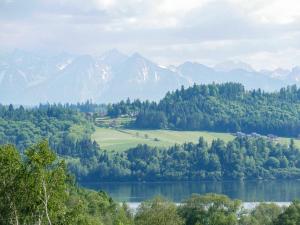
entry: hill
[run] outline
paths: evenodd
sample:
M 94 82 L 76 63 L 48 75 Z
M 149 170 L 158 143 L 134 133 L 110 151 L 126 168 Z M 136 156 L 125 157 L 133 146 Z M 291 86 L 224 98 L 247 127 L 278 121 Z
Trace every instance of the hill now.
M 93 141 L 96 141 L 100 146 L 102 150 L 106 150 L 110 152 L 114 151 L 119 152 L 128 150 L 129 148 L 133 148 L 140 144 L 145 144 L 152 147 L 165 148 L 171 147 L 175 144 L 182 144 L 190 142 L 197 143 L 200 137 L 203 137 L 210 145 L 213 140 L 220 139 L 226 142 L 234 140 L 235 136 L 233 134 L 229 133 L 208 132 L 204 131 L 183 131 L 165 130 L 161 129 L 157 130 L 142 130 L 134 129 L 116 128 L 100 127 L 96 127 L 94 132 L 91 137 Z M 291 138 L 277 137 L 274 142 L 282 144 L 289 145 Z M 295 146 L 300 148 L 300 140 L 294 140 Z
M 136 115 L 136 119 L 132 126 L 141 129 L 159 129 L 194 130 L 203 130 L 217 132 L 239 132 L 250 133 L 254 132 L 265 135 L 273 135 L 291 137 L 297 137 L 300 133 L 300 90 L 295 85 L 286 87 L 274 92 L 265 92 L 260 89 L 255 89 L 248 92 L 243 85 L 238 83 L 213 84 L 207 85 L 195 85 L 191 87 L 178 89 L 173 92 L 168 92 L 162 100 L 158 103 L 146 101 L 142 102 L 138 100 L 131 102 L 129 100 L 108 106 L 108 115 L 112 117 L 118 117 L 122 115 Z
M 112 151 L 124 151 L 130 148 L 136 147 L 139 144 L 146 144 L 150 146 L 155 147 L 164 148 L 172 146 L 175 144 L 181 144 L 189 142 L 197 143 L 200 137 L 204 137 L 204 138 L 209 144 L 215 139 L 221 139 L 227 142 L 234 139 L 234 136 L 228 133 L 205 132 L 203 131 L 183 131 L 161 130 L 139 130 L 119 128 L 118 129 L 110 128 L 103 128 L 98 127 L 92 135 L 92 140 L 94 140 L 100 145 L 101 149 Z

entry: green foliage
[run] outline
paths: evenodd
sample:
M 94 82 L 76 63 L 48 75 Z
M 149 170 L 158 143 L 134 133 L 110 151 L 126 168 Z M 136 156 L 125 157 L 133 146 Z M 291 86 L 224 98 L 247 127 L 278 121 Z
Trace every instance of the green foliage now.
M 66 106 L 60 105 L 41 105 L 35 108 L 25 109 L 21 105 L 19 108 L 15 108 L 11 105 L 8 107 L 0 105 L 0 144 L 14 144 L 22 151 L 33 144 L 44 139 L 48 139 L 51 147 L 52 147 L 61 155 L 69 154 L 68 149 L 73 148 L 81 141 L 89 139 L 94 128 L 90 122 L 80 113 Z
M 176 205 L 173 203 L 167 201 L 159 197 L 155 198 L 155 199 L 141 203 L 139 207 L 135 216 L 135 224 L 140 225 L 183 225 L 183 219 L 178 215 Z
M 182 88 L 166 95 L 158 104 L 154 102 L 127 101 L 123 101 L 118 104 L 111 105 L 108 110 L 108 115 L 115 117 L 122 115 L 137 115 L 135 126 L 139 128 L 158 128 L 166 127 L 171 129 L 190 130 L 201 130 L 225 132 L 233 132 L 242 131 L 246 133 L 256 132 L 262 134 L 273 134 L 281 136 L 296 137 L 300 134 L 300 90 L 295 86 L 290 86 L 283 88 L 278 92 L 268 93 L 259 90 L 246 91 L 242 85 L 237 83 L 225 83 L 223 84 L 197 85 L 187 88 Z
M 135 122 L 138 127 L 141 127 L 149 129 L 161 129 L 166 128 L 168 124 L 167 119 L 167 118 L 164 112 L 158 111 L 147 111 L 143 113 L 141 113 L 139 114 L 136 119 L 136 122 Z
M 87 170 L 92 170 L 91 162 L 95 161 L 99 155 L 100 147 L 96 142 L 91 141 L 91 135 L 94 131 L 94 128 L 88 117 L 76 110 L 77 107 L 83 110 L 92 106 L 88 103 L 81 105 L 41 105 L 35 108 L 24 109 L 22 106 L 15 108 L 11 105 L 8 107 L 0 105 L 0 144 L 15 144 L 23 155 L 25 149 L 31 145 L 44 139 L 48 140 L 51 147 L 61 157 L 68 158 L 68 167 L 76 174 L 81 175 L 85 174 Z M 80 158 L 80 161 L 75 160 Z
M 64 203 L 66 195 L 66 180 L 65 167 L 63 163 L 55 163 L 55 155 L 50 150 L 46 142 L 42 142 L 32 147 L 26 151 L 26 156 L 25 160 L 21 161 L 17 149 L 12 146 L 5 146 L 0 148 L 0 156 L 1 183 L 0 192 L 6 192 L 1 197 L 0 206 L 1 218 L 5 218 L 5 224 L 33 224 L 38 222 L 42 224 L 58 224 L 66 210 Z M 9 177 L 3 173 L 9 171 Z M 5 208 L 11 206 L 7 209 Z
M 93 181 L 102 181 L 152 181 L 175 180 L 218 180 L 227 179 L 231 180 L 250 179 L 300 179 L 300 150 L 292 145 L 283 145 L 263 137 L 239 137 L 227 143 L 219 139 L 213 141 L 210 145 L 201 137 L 197 143 L 187 143 L 180 145 L 175 145 L 165 149 L 152 147 L 145 145 L 139 145 L 124 152 L 102 152 L 92 172 L 88 172 L 82 179 Z
M 74 225 L 132 225 L 132 220 L 131 215 L 125 207 L 122 207 L 115 203 L 106 193 L 84 190 L 76 187 L 66 172 L 64 162 L 57 161 L 55 153 L 50 150 L 47 142 L 41 142 L 26 149 L 24 158 L 22 158 L 19 152 L 14 146 L 6 145 L 0 147 L 0 224 L 7 225 L 23 224 Z
M 274 225 L 296 225 L 300 224 L 300 203 L 299 201 L 295 201 L 281 214 L 280 214 L 273 224 Z
M 240 202 L 238 201 L 229 199 L 227 196 L 212 194 L 208 194 L 203 196 L 198 195 L 194 195 L 183 204 L 179 209 L 179 213 L 185 221 L 185 225 L 237 225 L 238 223 L 237 213 L 240 207 Z
M 300 221 L 300 204 L 296 201 L 285 209 L 272 204 L 260 204 L 248 214 L 241 214 L 241 201 L 233 200 L 223 195 L 209 194 L 201 196 L 194 195 L 179 206 L 160 198 L 156 198 L 141 204 L 134 216 L 125 204 L 121 205 L 115 202 L 104 192 L 99 192 L 78 188 L 66 171 L 64 162 L 57 160 L 56 156 L 50 149 L 48 143 L 44 141 L 28 148 L 23 157 L 15 147 L 11 145 L 0 146 L 0 225 L 38 224 L 43 225 L 185 225 L 284 225 L 298 225 Z M 135 149 L 130 152 L 129 158 L 133 157 L 139 159 L 136 164 L 148 167 L 152 173 L 156 171 L 155 166 L 149 165 L 147 159 L 155 160 L 154 156 L 159 155 L 159 151 L 153 151 L 144 146 L 142 151 Z M 197 146 L 204 149 L 209 147 L 201 138 Z M 220 143 L 213 143 L 215 155 L 217 155 L 217 146 L 222 152 Z M 177 157 L 186 158 L 185 153 L 181 153 Z M 211 158 L 203 154 L 203 159 L 208 160 Z M 294 152 L 295 147 L 290 146 Z
M 239 224 L 244 225 L 272 225 L 274 221 L 278 218 L 278 217 L 282 212 L 284 210 L 277 205 L 273 203 L 261 203 L 253 209 L 250 213 L 251 214 L 247 213 L 240 218 Z

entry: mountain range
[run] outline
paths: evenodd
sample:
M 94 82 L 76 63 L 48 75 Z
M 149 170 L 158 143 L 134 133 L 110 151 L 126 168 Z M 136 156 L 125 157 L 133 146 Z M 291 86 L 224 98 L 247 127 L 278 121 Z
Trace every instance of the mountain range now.
M 300 83 L 300 67 L 295 67 L 290 70 L 281 69 L 256 71 L 250 65 L 240 62 L 236 63 L 230 61 L 219 64 L 213 67 L 206 66 L 195 62 L 186 62 L 178 66 L 161 66 L 137 53 L 130 55 L 126 55 L 116 50 L 111 50 L 100 56 L 84 55 L 76 55 L 65 53 L 58 54 L 54 56 L 33 53 L 20 50 L 0 54 L 0 103 L 5 104 L 17 104 L 32 105 L 40 103 L 52 102 L 71 103 L 82 102 L 88 100 L 98 103 L 102 103 L 115 102 L 127 98 L 134 99 L 139 98 L 141 99 L 158 100 L 163 97 L 166 93 L 182 86 L 189 86 L 195 84 L 205 84 L 214 82 L 219 83 L 231 81 L 244 84 L 247 89 L 260 88 L 267 91 L 271 91 L 276 90 L 287 85 Z

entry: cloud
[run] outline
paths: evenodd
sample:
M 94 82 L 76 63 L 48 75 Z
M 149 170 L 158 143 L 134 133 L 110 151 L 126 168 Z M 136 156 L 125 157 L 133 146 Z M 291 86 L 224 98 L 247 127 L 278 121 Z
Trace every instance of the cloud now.
M 250 61 L 257 68 L 281 66 L 287 67 L 295 65 L 299 61 L 300 13 L 300 3 L 296 0 L 270 0 L 266 1 L 254 0 L 118 0 L 0 0 L 0 50 L 23 48 L 28 50 L 59 51 L 66 51 L 98 54 L 110 48 L 117 48 L 129 53 L 137 51 L 157 61 L 164 63 L 180 63 L 187 60 L 197 61 L 205 63 L 216 63 L 230 59 Z

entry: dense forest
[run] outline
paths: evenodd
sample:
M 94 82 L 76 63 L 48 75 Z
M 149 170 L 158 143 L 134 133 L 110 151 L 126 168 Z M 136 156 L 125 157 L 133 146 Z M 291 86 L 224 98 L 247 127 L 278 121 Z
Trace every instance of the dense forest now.
M 26 109 L 22 106 L 13 108 L 15 107 L 11 105 L 7 106 L 0 106 L 0 144 L 13 143 L 22 151 L 27 147 L 43 139 L 49 139 L 50 146 L 62 153 L 67 151 L 70 148 L 76 151 L 73 146 L 80 145 L 81 141 L 89 139 L 90 135 L 93 131 L 93 127 L 88 118 L 81 113 L 67 106 L 59 105 L 41 105 L 38 107 Z
M 96 142 L 91 140 L 91 135 L 94 129 L 93 121 L 95 114 L 86 112 L 90 108 L 95 109 L 100 106 L 87 103 L 81 105 L 42 105 L 38 107 L 27 109 L 23 107 L 0 106 L 0 144 L 15 144 L 23 155 L 26 148 L 41 140 L 47 140 L 51 148 L 57 153 L 60 158 L 65 160 L 68 168 L 80 181 L 148 181 L 171 180 L 203 180 L 246 179 L 300 179 L 300 153 L 292 140 L 288 146 L 278 143 L 272 139 L 261 136 L 256 137 L 244 135 L 238 137 L 234 140 L 227 143 L 221 140 L 215 140 L 209 145 L 202 137 L 197 144 L 189 143 L 160 149 L 144 145 L 137 146 L 124 152 L 105 152 Z M 139 109 L 146 106 L 152 107 L 154 103 L 134 101 L 140 105 Z M 129 100 L 124 105 L 132 105 Z M 113 108 L 109 107 L 108 113 Z
M 226 83 L 222 84 L 198 85 L 187 88 L 183 87 L 179 90 L 167 93 L 165 97 L 158 103 L 153 102 L 136 100 L 132 102 L 129 100 L 120 102 L 116 104 L 109 105 L 107 113 L 110 117 L 117 117 L 123 115 L 129 115 L 137 117 L 133 126 L 138 128 L 149 129 L 159 129 L 164 128 L 184 130 L 202 130 L 226 132 L 234 132 L 241 131 L 247 133 L 255 132 L 266 135 L 271 134 L 281 136 L 297 137 L 300 133 L 300 89 L 295 85 L 284 88 L 277 92 L 269 93 L 259 89 L 247 91 L 242 84 L 235 83 Z
M 273 140 L 263 137 L 238 137 L 232 141 L 226 143 L 218 139 L 213 141 L 210 146 L 202 137 L 197 144 L 189 143 L 181 145 L 177 145 L 164 149 L 160 149 L 145 145 L 141 145 L 123 152 L 107 153 L 103 150 L 96 161 L 95 158 L 95 166 L 84 177 L 77 174 L 80 179 L 92 181 L 133 181 L 200 180 L 221 180 L 252 179 L 300 179 L 300 150 L 296 148 L 293 139 L 288 146 L 280 144 Z
M 92 104 L 88 102 L 83 104 L 69 105 L 59 105 L 41 105 L 37 107 L 29 108 L 24 108 L 23 106 L 15 107 L 11 105 L 7 106 L 0 106 L 0 144 L 15 144 L 21 153 L 23 153 L 25 149 L 33 144 L 42 140 L 47 140 L 51 148 L 61 157 L 65 159 L 69 167 L 75 174 L 84 174 L 91 169 L 91 165 L 95 165 L 90 163 L 100 152 L 100 148 L 98 144 L 90 139 L 94 130 L 93 119 L 93 114 L 87 113 L 85 111 L 96 110 L 99 112 L 104 109 L 102 106 Z
M 135 212 L 131 211 L 127 205 L 115 202 L 105 193 L 101 191 L 98 192 L 79 188 L 67 172 L 63 161 L 58 160 L 45 141 L 27 148 L 24 152 L 24 158 L 17 149 L 11 145 L 0 146 L 0 225 L 34 224 L 45 225 L 284 225 L 295 225 L 300 223 L 300 203 L 296 201 L 286 208 L 279 207 L 275 204 L 262 203 L 250 210 L 242 209 L 240 201 L 231 199 L 226 196 L 213 194 L 202 195 L 194 195 L 178 205 L 161 198 L 157 198 L 142 203 Z
M 26 148 L 39 141 L 46 140 L 59 157 L 65 159 L 67 165 L 71 172 L 81 181 L 147 181 L 170 180 L 213 180 L 236 179 L 291 179 L 300 178 L 300 154 L 292 140 L 289 146 L 279 144 L 274 140 L 260 136 L 256 137 L 241 136 L 227 143 L 216 139 L 211 145 L 201 138 L 197 144 L 188 143 L 163 149 L 140 145 L 123 152 L 105 152 L 96 142 L 91 140 L 91 135 L 94 130 L 94 119 L 106 113 L 112 117 L 117 117 L 123 115 L 129 115 L 137 118 L 133 125 L 142 128 L 198 129 L 220 131 L 238 131 L 297 136 L 300 128 L 300 90 L 295 86 L 285 88 L 276 93 L 265 93 L 259 90 L 246 91 L 242 85 L 233 83 L 224 84 L 199 85 L 169 93 L 158 104 L 147 101 L 143 102 L 136 100 L 132 102 L 128 99 L 117 104 L 105 106 L 87 102 L 83 104 L 51 105 L 47 104 L 31 108 L 8 106 L 0 106 L 0 144 L 15 144 L 23 155 Z

